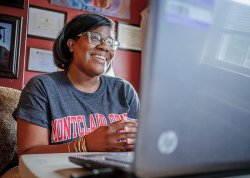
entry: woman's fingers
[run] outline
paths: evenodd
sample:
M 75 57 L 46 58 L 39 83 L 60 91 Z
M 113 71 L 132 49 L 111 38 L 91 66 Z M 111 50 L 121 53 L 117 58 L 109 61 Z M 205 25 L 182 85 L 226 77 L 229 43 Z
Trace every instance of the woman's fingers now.
M 137 127 L 125 125 L 124 130 L 124 132 L 128 133 L 132 133 L 130 132 L 135 133 L 137 132 Z
M 123 130 L 126 124 L 124 121 L 119 121 L 112 123 L 109 127 L 109 133 L 112 133 L 110 134 L 115 133 L 116 133 L 120 131 L 121 130 Z
M 138 124 L 138 120 L 136 119 L 128 119 L 126 122 L 126 126 L 125 126 L 127 130 L 128 128 L 128 131 L 137 132 Z M 130 130 L 131 127 L 132 130 Z
M 135 138 L 127 138 L 126 142 L 128 143 L 126 144 L 135 144 L 136 140 Z
M 113 124 L 109 127 L 111 127 L 111 132 L 113 132 L 113 133 L 121 131 L 122 132 L 137 132 L 137 130 L 138 124 L 135 122 L 125 122 L 121 121 L 121 122 Z
M 136 134 L 134 133 L 128 133 L 120 132 L 122 133 L 117 133 L 109 136 L 109 143 L 112 144 L 118 143 L 121 142 L 128 142 L 128 140 L 130 144 L 132 138 L 133 139 L 135 140 L 136 136 Z
M 135 126 L 133 124 L 125 125 L 128 124 L 123 121 L 115 123 L 109 126 L 102 126 L 97 129 L 91 133 L 87 135 L 86 140 L 86 144 L 88 148 L 89 151 L 128 151 L 127 146 L 128 145 L 133 145 L 135 144 L 136 136 L 136 132 L 135 132 L 137 128 L 133 127 L 129 127 L 131 126 Z M 134 146 L 129 146 L 129 149 L 133 147 Z
M 136 120 L 129 120 L 131 119 L 124 121 L 118 121 L 113 123 L 109 126 L 108 127 L 107 137 L 108 145 L 107 143 L 108 148 L 107 149 L 111 151 L 130 151 L 134 149 L 134 145 L 136 141 L 136 135 L 138 124 Z
M 130 151 L 134 150 L 135 146 L 135 144 L 130 144 L 125 146 L 126 151 Z
M 113 138 L 109 145 L 110 149 L 110 151 L 119 151 L 121 152 L 126 151 L 130 151 L 134 149 L 134 145 L 136 140 L 135 138 L 136 136 L 135 134 L 131 134 L 118 133 L 116 133 L 120 135 L 118 136 Z M 133 138 L 128 138 L 128 137 L 132 137 Z

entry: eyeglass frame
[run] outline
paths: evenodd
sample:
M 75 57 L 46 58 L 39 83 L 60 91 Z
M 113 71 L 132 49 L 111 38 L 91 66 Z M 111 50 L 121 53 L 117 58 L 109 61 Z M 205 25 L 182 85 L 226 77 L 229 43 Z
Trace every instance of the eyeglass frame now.
M 77 35 L 78 37 L 85 36 L 85 34 L 88 38 L 89 43 L 96 45 L 99 45 L 104 42 L 109 38 L 110 39 L 112 39 L 113 43 L 113 47 L 111 46 L 109 47 L 113 50 L 117 50 L 118 46 L 119 48 L 120 43 L 115 39 L 109 36 L 105 38 L 103 38 L 101 34 L 97 32 L 96 32 L 86 31 L 88 32 L 83 32 Z M 100 37 L 100 39 L 98 43 L 94 43 L 90 41 L 92 41 L 91 39 L 91 35 L 93 34 L 98 34 Z

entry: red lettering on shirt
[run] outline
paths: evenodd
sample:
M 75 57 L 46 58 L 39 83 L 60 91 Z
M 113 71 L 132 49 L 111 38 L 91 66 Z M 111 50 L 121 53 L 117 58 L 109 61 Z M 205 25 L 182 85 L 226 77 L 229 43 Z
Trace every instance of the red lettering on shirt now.
M 110 123 L 112 123 L 118 121 L 123 120 L 121 115 L 119 114 L 109 114 L 109 119 Z
M 121 120 L 126 121 L 128 120 L 128 114 L 126 113 L 122 113 L 124 114 L 120 114 Z
M 77 123 L 78 131 L 78 135 L 81 136 L 85 135 L 85 132 L 84 127 L 86 127 L 86 122 L 85 124 L 82 128 L 81 123 L 83 125 L 85 120 L 85 116 L 83 115 L 80 116 L 77 116 Z
M 53 120 L 51 124 L 52 126 L 51 141 L 53 143 L 58 141 L 57 130 L 57 123 L 59 119 L 62 119 L 60 118 L 56 120 Z
M 102 126 L 106 126 L 107 124 L 107 120 L 103 114 L 95 114 L 95 118 L 97 126 L 98 127 Z
M 62 125 L 62 119 L 60 119 L 59 121 L 58 119 L 57 126 L 58 140 L 59 142 L 62 141 L 63 135 L 62 131 L 63 133 Z
M 67 118 L 63 118 L 63 132 L 64 130 L 63 134 L 64 132 L 63 136 L 63 140 L 66 140 L 71 139 L 71 121 L 70 117 L 65 117 Z
M 77 138 L 77 117 L 75 116 L 69 116 L 67 117 L 71 117 L 71 123 L 73 123 L 73 134 L 72 138 Z
M 97 113 L 93 113 L 95 114 L 90 114 L 88 119 L 85 115 L 71 116 L 69 116 L 62 118 L 55 119 L 51 121 L 51 128 L 52 126 L 51 133 L 51 143 L 63 142 L 64 141 L 73 139 L 71 138 L 76 138 L 80 136 L 86 135 L 97 129 L 99 127 L 108 125 L 108 121 L 104 114 Z M 110 123 L 112 123 L 116 121 L 123 120 L 128 117 L 127 116 L 127 112 L 122 114 L 109 114 L 108 116 Z M 87 118 L 89 121 L 89 126 L 87 126 L 86 121 L 87 123 Z
M 89 118 L 90 122 L 90 130 L 91 132 L 95 130 L 97 127 L 94 119 L 93 114 L 90 114 Z

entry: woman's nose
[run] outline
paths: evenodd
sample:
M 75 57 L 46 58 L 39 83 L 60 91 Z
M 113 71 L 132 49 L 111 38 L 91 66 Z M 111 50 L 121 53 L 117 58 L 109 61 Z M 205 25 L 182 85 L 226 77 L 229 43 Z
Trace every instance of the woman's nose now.
M 97 44 L 97 48 L 102 50 L 105 51 L 112 51 L 112 49 L 110 45 L 104 40 L 98 45 Z

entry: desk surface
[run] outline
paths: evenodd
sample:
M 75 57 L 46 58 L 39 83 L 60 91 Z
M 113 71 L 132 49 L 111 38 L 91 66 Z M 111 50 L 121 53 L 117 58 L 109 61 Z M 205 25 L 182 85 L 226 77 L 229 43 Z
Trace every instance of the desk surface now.
M 76 153 L 58 153 L 54 154 L 38 154 L 22 155 L 19 161 L 19 171 L 21 178 L 33 178 L 37 177 L 56 178 L 69 178 L 72 173 L 83 174 L 87 171 L 82 168 L 83 167 L 74 164 L 70 162 L 68 158 L 70 155 L 74 155 Z M 94 153 L 90 153 L 88 154 L 92 154 Z
M 76 153 L 58 153 L 54 154 L 37 154 L 23 155 L 20 157 L 19 164 L 19 171 L 21 178 L 33 178 L 37 177 L 56 178 L 70 178 L 70 177 L 72 173 L 77 174 L 82 174 L 86 173 L 86 170 L 80 166 L 74 164 L 70 162 L 68 158 L 70 155 L 74 155 Z M 240 176 L 234 176 L 234 178 L 250 178 L 250 175 L 242 175 Z M 99 153 L 86 153 L 89 154 L 101 154 Z M 228 175 L 227 178 L 229 178 Z

